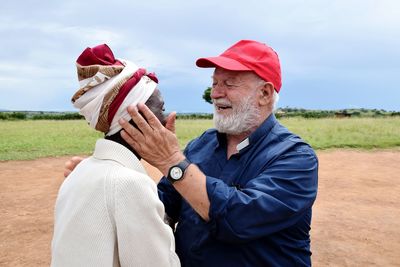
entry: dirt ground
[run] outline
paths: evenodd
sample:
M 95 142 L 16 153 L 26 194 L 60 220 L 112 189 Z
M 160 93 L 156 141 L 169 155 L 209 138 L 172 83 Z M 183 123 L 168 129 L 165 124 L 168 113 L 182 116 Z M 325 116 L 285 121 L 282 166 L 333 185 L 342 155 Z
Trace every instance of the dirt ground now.
M 400 150 L 363 152 L 351 150 L 336 150 L 318 152 L 320 164 L 318 197 L 313 210 L 312 238 L 313 266 L 400 266 Z M 50 244 L 52 236 L 53 218 L 53 208 L 58 189 L 63 180 L 62 173 L 64 162 L 70 157 L 62 157 L 27 161 L 18 161 L 0 162 L 0 266 L 48 266 L 50 261 Z

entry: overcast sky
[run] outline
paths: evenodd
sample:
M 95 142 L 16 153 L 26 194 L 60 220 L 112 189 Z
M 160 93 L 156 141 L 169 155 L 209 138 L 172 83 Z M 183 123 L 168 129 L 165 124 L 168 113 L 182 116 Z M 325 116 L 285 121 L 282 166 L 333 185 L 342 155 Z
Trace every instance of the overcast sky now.
M 155 71 L 159 78 L 159 87 L 163 93 L 168 111 L 189 112 L 212 112 L 211 106 L 202 99 L 203 90 L 210 85 L 212 69 L 200 69 L 195 66 L 195 60 L 200 57 L 216 56 L 240 39 L 252 39 L 269 44 L 278 52 L 282 67 L 283 84 L 280 94 L 279 107 L 300 107 L 310 109 L 372 108 L 400 111 L 400 1 L 373 0 L 341 1 L 306 0 L 278 1 L 232 1 L 203 0 L 199 1 L 155 1 L 115 0 L 111 1 L 75 0 L 64 1 L 52 0 L 2 1 L 0 9 L 0 109 L 21 110 L 73 111 L 70 99 L 79 86 L 76 75 L 75 61 L 84 48 L 106 43 L 112 48 L 116 57 L 130 60 L 150 71 Z

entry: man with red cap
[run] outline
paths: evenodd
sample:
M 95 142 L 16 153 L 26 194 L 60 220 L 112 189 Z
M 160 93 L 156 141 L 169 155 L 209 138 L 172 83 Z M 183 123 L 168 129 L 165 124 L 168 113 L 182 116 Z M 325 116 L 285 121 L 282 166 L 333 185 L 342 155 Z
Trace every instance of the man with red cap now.
M 281 76 L 280 65 L 277 53 L 270 47 L 262 43 L 249 40 L 242 40 L 232 46 L 219 56 L 197 59 L 197 66 L 207 68 L 215 68 L 212 78 L 211 97 L 213 101 L 215 129 L 208 130 L 199 137 L 189 143 L 182 154 L 174 133 L 160 124 L 150 110 L 143 103 L 128 108 L 131 117 L 139 129 L 133 127 L 125 120 L 118 121 L 124 129 L 120 134 L 144 159 L 159 169 L 165 176 L 158 185 L 159 197 L 164 204 L 167 214 L 178 223 L 175 230 L 176 250 L 183 266 L 311 266 L 310 231 L 312 207 L 317 194 L 318 160 L 312 148 L 299 137 L 292 133 L 278 122 L 273 113 L 281 86 Z M 171 126 L 172 116 L 167 122 Z

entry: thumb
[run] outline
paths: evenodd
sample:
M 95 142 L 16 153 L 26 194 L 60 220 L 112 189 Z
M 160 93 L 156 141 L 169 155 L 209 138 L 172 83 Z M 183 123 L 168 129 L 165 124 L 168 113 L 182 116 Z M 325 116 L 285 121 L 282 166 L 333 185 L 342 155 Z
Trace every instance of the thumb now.
M 176 114 L 176 112 L 172 112 L 167 116 L 166 121 L 166 123 L 165 128 L 166 128 L 170 131 L 174 133 L 175 133 L 176 128 L 175 130 Z

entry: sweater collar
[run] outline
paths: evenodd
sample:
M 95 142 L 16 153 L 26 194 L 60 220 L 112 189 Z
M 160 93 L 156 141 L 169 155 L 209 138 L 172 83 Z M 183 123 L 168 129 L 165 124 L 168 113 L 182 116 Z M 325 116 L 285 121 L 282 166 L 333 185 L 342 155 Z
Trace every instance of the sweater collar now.
M 128 168 L 142 173 L 147 175 L 146 171 L 143 166 L 140 162 L 138 158 L 128 149 L 122 145 L 116 142 L 109 140 L 103 139 L 99 139 L 96 143 L 95 150 L 92 157 L 103 160 L 112 160 L 119 163 L 123 166 Z

